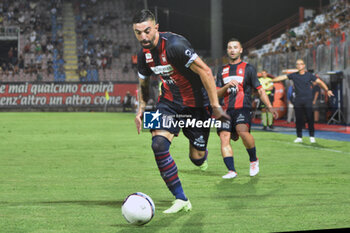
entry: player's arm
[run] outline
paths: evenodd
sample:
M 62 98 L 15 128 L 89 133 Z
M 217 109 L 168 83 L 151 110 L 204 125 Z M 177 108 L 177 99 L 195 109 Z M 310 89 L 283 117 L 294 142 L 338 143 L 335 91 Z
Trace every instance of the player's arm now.
M 318 100 L 319 92 L 318 90 L 315 94 L 313 101 L 313 104 L 316 104 L 317 98 Z
M 219 98 L 221 98 L 225 96 L 227 92 L 230 87 L 238 86 L 239 85 L 238 81 L 234 80 L 232 80 L 226 84 L 222 87 L 218 89 L 217 90 L 217 94 Z
M 252 85 L 258 92 L 259 96 L 261 100 L 265 105 L 268 111 L 271 112 L 276 120 L 278 117 L 278 113 L 274 110 L 270 101 L 268 97 L 257 76 L 257 72 L 256 72 L 254 67 L 250 65 L 245 69 L 247 69 L 248 77 L 250 77 L 250 80 Z
M 280 75 L 282 76 L 278 76 L 271 81 L 274 82 L 278 82 L 283 81 L 289 78 L 288 77 L 287 75 Z
M 279 118 L 278 117 L 278 113 L 274 110 L 270 101 L 264 89 L 263 88 L 259 88 L 258 91 L 259 96 L 261 100 L 265 105 L 268 111 L 272 113 L 275 119 Z
M 149 78 L 147 77 L 143 79 L 141 78 L 139 78 L 138 97 L 139 101 L 139 105 L 135 119 L 136 129 L 137 127 L 138 134 L 140 134 L 142 127 L 142 122 L 143 114 L 145 110 L 146 105 L 146 101 L 148 93 Z
M 269 87 L 264 90 L 266 91 L 273 91 L 274 87 L 272 80 L 270 80 L 269 83 Z
M 222 109 L 220 104 L 219 103 L 218 97 L 216 89 L 216 85 L 214 79 L 211 69 L 204 63 L 200 57 L 198 57 L 191 63 L 190 68 L 193 72 L 197 73 L 200 77 L 204 87 L 207 91 L 211 106 L 212 106 L 214 115 L 217 119 L 223 120 L 225 119 L 229 119 L 229 117 Z
M 322 89 L 324 89 L 329 97 L 331 96 L 335 96 L 334 95 L 332 91 L 328 89 L 327 85 L 319 78 L 317 78 L 316 81 L 316 83 L 320 85 Z

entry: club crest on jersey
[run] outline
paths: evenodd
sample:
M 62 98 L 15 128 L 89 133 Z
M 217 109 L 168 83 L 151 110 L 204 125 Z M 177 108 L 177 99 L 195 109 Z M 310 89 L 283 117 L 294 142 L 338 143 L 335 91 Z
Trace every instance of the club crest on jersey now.
M 229 73 L 229 67 L 225 68 L 224 68 L 222 72 L 222 75 Z
M 153 59 L 151 53 L 145 53 L 146 63 L 154 62 L 153 61 Z
M 192 53 L 188 48 L 185 52 L 185 55 L 189 57 L 192 57 Z
M 161 56 L 162 61 L 165 63 L 167 62 L 166 57 L 163 53 Z
M 242 74 L 241 75 L 243 74 L 243 70 L 241 69 L 239 69 L 238 74 Z

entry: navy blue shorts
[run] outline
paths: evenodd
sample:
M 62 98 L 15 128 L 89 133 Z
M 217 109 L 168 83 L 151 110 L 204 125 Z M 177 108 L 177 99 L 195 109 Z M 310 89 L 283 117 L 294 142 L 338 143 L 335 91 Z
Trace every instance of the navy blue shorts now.
M 157 130 L 166 130 L 177 137 L 181 129 L 186 137 L 188 138 L 190 143 L 199 151 L 205 151 L 206 149 L 210 131 L 210 127 L 200 127 L 194 122 L 200 121 L 204 122 L 205 121 L 211 120 L 212 110 L 210 106 L 201 108 L 183 107 L 166 102 L 158 102 L 156 108 L 161 114 L 162 119 L 161 126 Z
M 250 133 L 252 114 L 251 109 L 246 108 L 242 108 L 240 109 L 229 109 L 225 112 L 231 117 L 231 120 L 223 122 L 220 128 L 217 129 L 217 133 L 219 134 L 219 132 L 223 131 L 227 131 L 232 133 L 232 134 L 236 133 L 236 129 L 235 129 L 238 124 L 246 124 L 248 127 Z

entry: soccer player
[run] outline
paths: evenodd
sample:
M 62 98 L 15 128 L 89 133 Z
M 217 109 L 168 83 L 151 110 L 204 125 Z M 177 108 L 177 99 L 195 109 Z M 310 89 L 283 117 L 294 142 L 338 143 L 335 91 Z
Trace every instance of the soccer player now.
M 269 99 L 272 105 L 273 104 L 274 96 L 274 86 L 271 78 L 269 77 L 268 76 L 266 71 L 264 70 L 261 71 L 261 77 L 259 78 L 260 84 L 261 82 L 262 87 L 269 98 Z M 273 115 L 271 112 L 267 111 L 266 110 L 266 106 L 263 104 L 261 104 L 261 112 L 262 110 L 261 117 L 263 125 L 263 129 L 266 130 L 267 126 L 271 129 L 273 129 Z
M 301 59 L 296 60 L 296 66 L 297 72 L 292 73 L 287 75 L 282 75 L 275 78 L 272 82 L 277 82 L 282 81 L 288 79 L 293 80 L 295 90 L 295 94 L 294 106 L 296 121 L 296 131 L 297 137 L 294 141 L 295 143 L 299 143 L 303 142 L 302 137 L 302 129 L 304 124 L 303 115 L 305 114 L 307 119 L 310 139 L 311 144 L 316 142 L 314 135 L 314 120 L 312 104 L 313 99 L 311 86 L 313 81 L 321 86 L 326 92 L 328 96 L 333 96 L 332 91 L 328 89 L 327 85 L 320 79 L 311 73 L 306 70 L 304 61 Z
M 236 177 L 237 173 L 234 166 L 233 151 L 230 143 L 230 139 L 237 140 L 240 136 L 249 155 L 250 163 L 250 176 L 254 176 L 258 174 L 259 170 L 259 161 L 256 154 L 256 150 L 254 138 L 250 133 L 251 119 L 251 99 L 252 89 L 256 89 L 258 92 L 261 99 L 266 106 L 267 110 L 273 113 L 274 117 L 277 117 L 277 112 L 272 109 L 272 106 L 267 96 L 258 79 L 256 69 L 252 66 L 242 61 L 241 56 L 243 49 L 239 40 L 232 37 L 227 44 L 227 54 L 229 59 L 229 63 L 223 66 L 218 70 L 217 77 L 217 92 L 219 97 L 224 99 L 224 108 L 226 112 L 232 119 L 223 123 L 221 128 L 217 129 L 221 142 L 221 151 L 224 162 L 229 172 L 221 178 L 226 179 L 231 179 Z
M 144 95 L 148 89 L 147 81 L 152 73 L 160 76 L 162 83 L 162 92 L 156 107 L 158 112 L 164 116 L 171 116 L 184 115 L 201 120 L 205 120 L 211 118 L 211 111 L 217 119 L 230 119 L 222 109 L 219 103 L 216 91 L 215 82 L 211 70 L 200 58 L 194 50 L 189 42 L 182 36 L 169 32 L 162 33 L 158 31 L 159 25 L 156 23 L 154 14 L 148 10 L 142 10 L 133 17 L 133 30 L 137 39 L 140 43 L 142 47 L 138 55 L 139 95 L 140 105 L 135 120 L 136 126 L 139 134 L 142 126 L 142 118 L 145 107 L 145 99 Z M 159 170 L 162 177 L 171 192 L 176 198 L 171 207 L 163 212 L 166 213 L 176 213 L 182 210 L 189 211 L 193 207 L 184 192 L 178 174 L 177 166 L 169 152 L 170 145 L 175 135 L 176 137 L 181 129 L 177 126 L 166 127 L 162 127 L 156 130 L 151 130 L 152 136 L 152 147 Z M 192 162 L 203 170 L 207 168 L 207 159 L 208 151 L 206 150 L 209 134 L 209 128 L 184 128 L 183 132 L 189 141 L 189 156 Z

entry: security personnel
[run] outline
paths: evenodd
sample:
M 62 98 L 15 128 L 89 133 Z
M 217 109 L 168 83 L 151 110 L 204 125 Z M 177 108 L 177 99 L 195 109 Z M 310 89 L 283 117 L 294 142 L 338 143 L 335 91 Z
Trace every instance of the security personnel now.
M 268 76 L 266 70 L 262 70 L 261 72 L 261 76 L 259 79 L 260 82 L 272 105 L 273 105 L 274 95 L 274 91 L 275 91 L 273 83 L 271 78 L 269 77 Z M 266 107 L 264 103 L 262 103 L 260 107 L 262 112 L 261 115 L 263 125 L 263 129 L 266 130 L 267 126 L 271 129 L 273 129 L 273 115 L 271 112 L 267 111 L 266 112 Z

